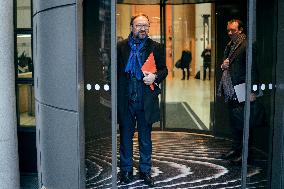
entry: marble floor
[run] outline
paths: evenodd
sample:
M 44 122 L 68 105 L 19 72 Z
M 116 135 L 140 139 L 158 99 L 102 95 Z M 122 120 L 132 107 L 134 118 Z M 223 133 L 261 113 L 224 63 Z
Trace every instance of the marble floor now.
M 231 163 L 225 160 L 219 159 L 220 155 L 230 149 L 231 141 L 220 138 L 216 138 L 210 135 L 181 132 L 162 132 L 154 131 L 152 134 L 153 149 L 152 158 L 152 176 L 155 181 L 155 188 L 203 188 L 207 189 L 224 188 L 241 188 L 241 177 L 242 167 Z M 112 160 L 111 149 L 111 137 L 105 137 L 91 141 L 86 144 L 86 189 L 112 188 L 111 172 L 112 174 L 111 165 Z M 247 188 L 266 188 L 268 182 L 266 178 L 267 174 L 267 168 L 265 162 L 256 163 L 262 159 L 256 159 L 248 166 L 247 175 Z M 117 188 L 148 188 L 138 176 L 139 153 L 138 151 L 137 132 L 134 137 L 134 181 L 126 185 L 117 181 Z M 118 166 L 117 170 L 118 174 L 118 180 L 120 177 L 120 171 Z
M 181 75 L 181 70 L 176 70 L 175 72 L 175 76 L 173 77 L 168 77 L 166 81 L 166 102 L 187 102 L 187 103 L 195 113 L 208 129 L 209 129 L 210 119 L 210 90 L 213 90 L 211 86 L 210 85 L 210 80 L 206 79 L 206 80 L 195 79 L 192 75 L 189 80 L 181 80 L 182 76 Z
M 152 136 L 153 146 L 152 165 L 152 175 L 156 183 L 154 188 L 205 188 L 209 189 L 220 188 L 241 188 L 241 177 L 242 167 L 239 165 L 235 165 L 225 160 L 219 159 L 220 155 L 230 149 L 231 141 L 226 139 L 214 137 L 210 135 L 201 134 L 186 132 L 169 132 L 153 131 Z M 210 94 L 212 89 L 209 80 L 202 80 L 192 77 L 188 80 L 181 80 L 181 75 L 178 71 L 174 77 L 167 78 L 166 87 L 166 106 L 172 104 L 187 104 L 197 117 L 209 130 L 210 118 Z M 112 188 L 111 181 L 111 138 L 107 138 L 98 139 L 91 141 L 86 145 L 86 171 L 87 175 L 86 182 L 86 188 L 90 189 L 97 188 Z M 257 150 L 254 151 L 261 158 L 256 158 L 248 165 L 247 188 L 266 188 L 268 182 L 266 178 L 267 172 L 267 162 Z M 148 188 L 138 176 L 139 154 L 137 140 L 137 133 L 135 133 L 134 140 L 134 181 L 126 185 L 117 181 L 117 188 Z M 120 171 L 117 167 L 118 179 L 120 178 Z M 179 113 L 166 116 L 180 116 Z M 119 134 L 117 139 L 119 147 Z M 119 152 L 117 155 L 119 160 Z
M 23 127 L 27 127 L 34 126 L 36 125 L 35 120 L 35 116 L 33 115 L 29 115 L 28 112 L 23 112 L 25 113 L 21 113 L 20 116 L 20 125 Z

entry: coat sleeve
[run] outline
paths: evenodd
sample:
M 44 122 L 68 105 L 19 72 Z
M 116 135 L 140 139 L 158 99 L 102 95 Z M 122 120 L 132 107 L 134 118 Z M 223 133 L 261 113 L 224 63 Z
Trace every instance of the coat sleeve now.
M 159 84 L 160 83 L 165 79 L 168 74 L 168 71 L 165 60 L 165 54 L 163 46 L 160 44 L 156 43 L 154 46 L 153 52 L 154 54 L 157 70 L 156 76 L 157 74 L 157 76 L 155 80 L 155 83 Z

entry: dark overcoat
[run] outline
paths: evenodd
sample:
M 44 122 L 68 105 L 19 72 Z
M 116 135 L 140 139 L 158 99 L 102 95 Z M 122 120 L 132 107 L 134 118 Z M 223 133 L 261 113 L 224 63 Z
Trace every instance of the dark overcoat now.
M 192 54 L 191 52 L 187 50 L 183 50 L 182 52 L 181 61 L 181 68 L 188 68 L 191 62 L 192 58 Z
M 247 43 L 245 39 L 237 48 L 230 58 L 230 63 L 229 70 L 232 82 L 232 83 L 234 86 L 246 82 L 246 62 L 247 64 L 246 57 Z M 251 70 L 251 78 L 252 84 L 256 84 L 257 82 L 258 75 L 256 67 L 256 47 L 257 46 L 253 45 L 253 60 Z M 228 58 L 227 57 L 229 52 L 225 52 L 224 55 L 224 59 Z
M 128 44 L 128 38 L 118 43 L 117 48 L 117 97 L 118 105 L 117 109 L 118 113 L 118 123 L 122 123 L 124 119 L 128 112 L 128 107 L 129 93 L 128 95 L 129 87 L 129 74 L 125 73 L 125 68 L 127 64 L 130 53 L 131 48 Z M 155 83 L 159 84 L 165 79 L 168 73 L 167 67 L 166 67 L 164 50 L 163 46 L 149 38 L 148 38 L 140 52 L 141 59 L 144 64 L 151 52 L 153 52 L 157 70 L 156 76 Z M 158 96 L 161 91 L 160 89 L 156 84 L 154 90 L 151 90 L 148 85 L 143 84 L 143 94 L 145 117 L 146 121 L 151 124 L 160 120 L 160 115 L 159 100 Z

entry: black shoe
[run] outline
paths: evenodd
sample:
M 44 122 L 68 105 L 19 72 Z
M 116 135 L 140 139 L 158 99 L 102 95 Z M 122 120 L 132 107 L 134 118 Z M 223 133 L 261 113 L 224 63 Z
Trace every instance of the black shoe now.
M 230 159 L 230 164 L 238 166 L 241 166 L 242 164 L 242 156 L 240 156 L 242 155 L 238 156 L 234 158 Z
M 231 150 L 225 154 L 222 154 L 220 157 L 220 159 L 229 160 L 237 157 L 241 155 L 240 154 L 239 150 Z
M 131 182 L 132 182 L 133 178 L 133 172 L 121 172 L 121 180 L 120 178 L 121 183 L 127 184 Z
M 154 182 L 152 176 L 151 178 L 151 173 L 150 172 L 148 173 L 140 172 L 140 178 L 144 180 L 144 183 L 150 187 L 153 187 L 154 186 Z
M 185 80 L 185 78 L 180 79 L 183 80 Z
M 239 156 L 234 158 L 230 160 L 230 164 L 240 166 L 242 165 L 242 155 Z M 253 162 L 251 158 L 249 157 L 251 156 L 248 156 L 247 161 L 247 165 L 253 165 Z

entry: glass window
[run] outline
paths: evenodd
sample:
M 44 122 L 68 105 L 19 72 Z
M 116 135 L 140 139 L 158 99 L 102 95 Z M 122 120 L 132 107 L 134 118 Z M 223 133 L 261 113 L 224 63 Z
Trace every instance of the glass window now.
M 17 37 L 17 68 L 18 78 L 32 78 L 33 67 L 32 56 L 31 36 L 31 35 L 32 34 L 18 34 Z
M 31 0 L 17 0 L 17 28 L 31 28 Z
M 167 6 L 166 21 L 166 61 L 168 70 L 168 74 L 166 82 L 166 97 L 165 110 L 166 114 L 165 125 L 166 129 L 186 129 L 207 131 L 213 129 L 209 127 L 211 126 L 210 119 L 211 112 L 210 107 L 213 103 L 214 79 L 214 71 L 211 72 L 211 51 L 210 46 L 213 41 L 211 39 L 211 4 L 209 3 L 195 4 L 171 5 Z M 206 60 L 203 58 L 202 54 L 206 54 Z
M 23 126 L 35 126 L 34 105 L 34 98 L 33 75 L 32 47 L 32 31 L 31 12 L 32 8 L 31 4 L 31 0 L 17 0 L 15 8 L 16 8 L 16 24 L 15 28 L 16 36 L 16 42 L 15 51 L 16 55 L 15 62 L 15 67 L 17 75 L 16 77 L 17 87 L 17 93 L 18 125 Z
M 19 84 L 17 85 L 18 95 L 18 110 L 19 120 L 20 126 L 35 126 L 35 107 L 34 90 L 34 86 L 31 84 Z
M 260 2 L 250 2 L 250 5 L 255 7 L 247 10 L 251 15 L 248 21 L 252 24 L 248 24 L 252 32 L 251 36 L 247 35 L 249 40 L 251 37 L 251 50 L 252 56 L 251 77 L 252 95 L 257 97 L 251 100 L 250 105 L 250 121 L 248 135 L 249 134 L 247 148 L 248 148 L 247 169 L 248 174 L 246 182 L 247 182 L 247 186 L 261 188 L 269 188 L 269 180 L 271 169 L 270 165 L 273 146 L 273 138 L 274 122 L 273 124 L 275 105 L 275 97 L 273 93 L 273 89 L 275 85 L 274 80 L 276 72 L 275 68 L 276 60 L 276 40 L 275 36 L 277 28 L 274 24 L 277 18 L 273 16 L 277 8 L 272 6 L 268 8 L 264 2 Z M 260 173 L 252 177 L 251 175 L 256 171 Z

